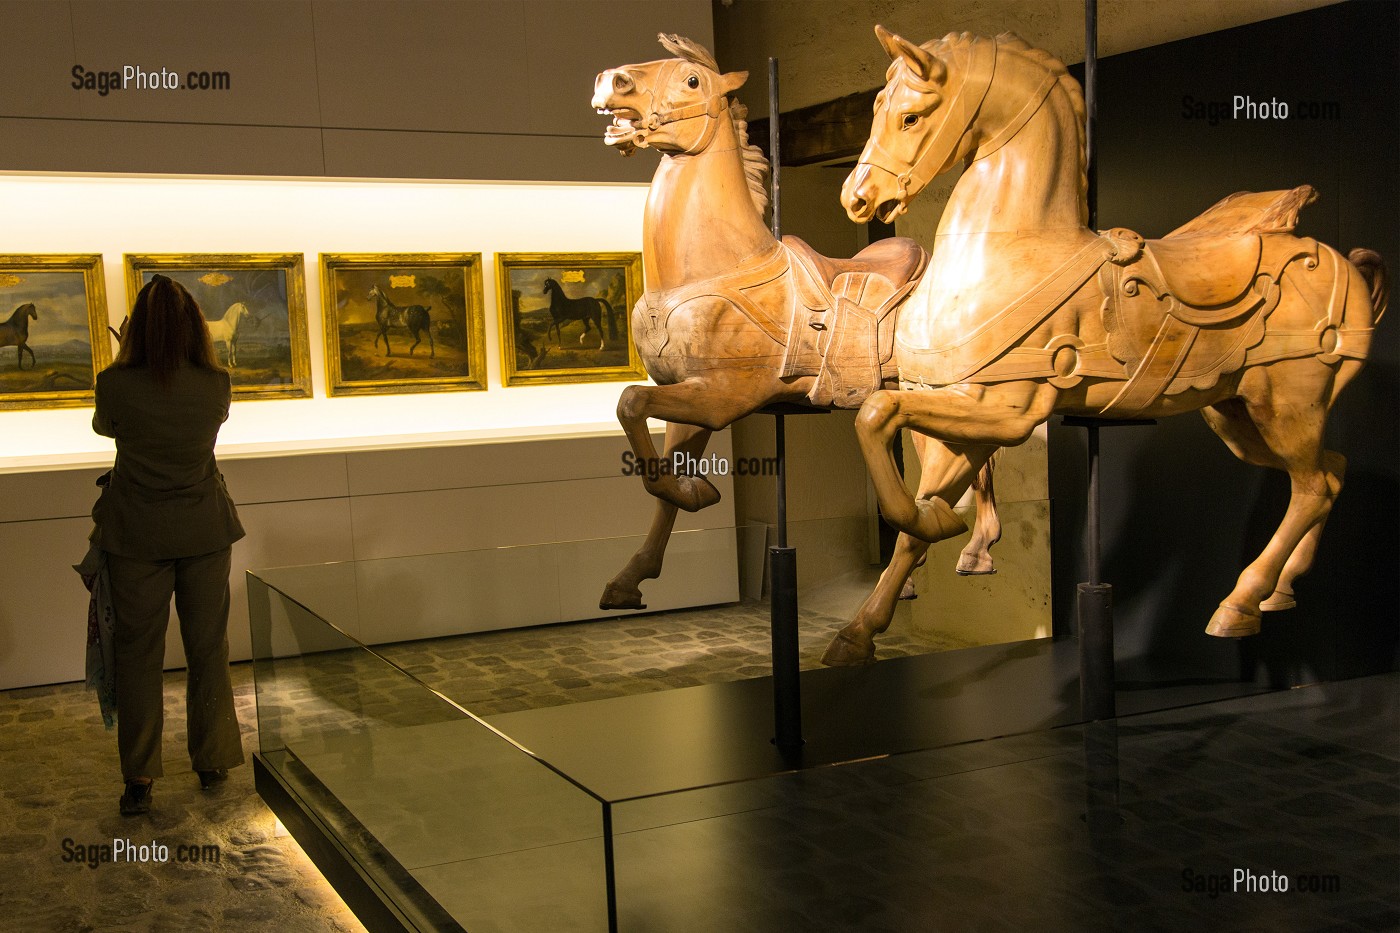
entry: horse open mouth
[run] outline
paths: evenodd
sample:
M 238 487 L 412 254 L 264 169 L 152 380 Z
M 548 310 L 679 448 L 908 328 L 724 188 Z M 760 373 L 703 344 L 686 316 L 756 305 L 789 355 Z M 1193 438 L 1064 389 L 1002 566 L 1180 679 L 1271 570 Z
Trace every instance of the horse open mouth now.
M 891 198 L 879 204 L 874 212 L 876 218 L 882 223 L 888 224 L 905 211 L 905 203 L 900 198 Z

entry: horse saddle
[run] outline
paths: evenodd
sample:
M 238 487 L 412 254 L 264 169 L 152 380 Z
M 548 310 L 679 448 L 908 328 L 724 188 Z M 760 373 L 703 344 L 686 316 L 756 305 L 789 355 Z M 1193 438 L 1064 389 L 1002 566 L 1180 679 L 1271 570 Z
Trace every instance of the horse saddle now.
M 797 237 L 784 237 L 783 243 L 791 250 L 795 301 L 789 324 L 782 376 L 818 376 L 807 398 L 816 406 L 854 408 L 886 382 L 898 377 L 893 361 L 895 310 L 912 288 L 928 264 L 928 253 L 913 240 L 895 237 L 876 242 L 850 259 L 835 259 L 821 255 Z
M 1291 236 L 1301 209 L 1318 197 L 1313 187 L 1305 185 L 1284 191 L 1233 193 L 1163 239 L 1144 242 L 1140 253 L 1127 262 L 1108 263 L 1099 271 L 1103 316 L 1110 354 L 1125 366 L 1129 379 L 1118 395 L 1101 413 L 1126 419 L 1140 414 L 1158 398 L 1190 389 L 1208 389 L 1246 364 L 1250 352 L 1266 340 L 1266 320 L 1280 299 L 1279 282 L 1287 265 L 1302 257 L 1317 262 L 1317 242 Z
M 1103 319 L 1108 336 L 1108 350 L 1130 376 L 1120 392 L 1101 414 L 1126 419 L 1140 415 L 1158 399 L 1190 389 L 1206 390 L 1244 366 L 1250 351 L 1265 341 L 1267 318 L 1280 301 L 1280 280 L 1286 267 L 1297 259 L 1317 256 L 1317 242 L 1286 235 L 1243 234 L 1234 236 L 1203 233 L 1145 242 L 1140 256 L 1126 267 L 1108 263 L 1100 271 Z

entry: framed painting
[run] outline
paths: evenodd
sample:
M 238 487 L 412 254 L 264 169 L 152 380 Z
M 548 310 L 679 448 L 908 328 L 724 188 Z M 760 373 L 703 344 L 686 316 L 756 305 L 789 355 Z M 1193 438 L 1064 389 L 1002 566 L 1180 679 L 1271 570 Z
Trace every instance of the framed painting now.
M 630 332 L 630 314 L 642 291 L 641 253 L 505 253 L 497 255 L 498 302 L 500 307 L 503 383 L 508 386 L 589 382 L 642 380 L 647 377 Z
M 234 400 L 300 398 L 312 396 L 303 259 L 302 254 L 129 254 L 125 257 L 128 303 L 133 303 L 141 288 L 158 272 L 182 284 L 197 301 L 208 323 L 217 358 L 230 371 Z
M 113 358 L 101 256 L 96 254 L 66 255 L 0 255 L 0 409 L 38 409 L 85 406 L 93 404 L 95 376 Z
M 481 254 L 321 254 L 321 267 L 328 387 L 331 396 L 479 390 L 487 389 Z

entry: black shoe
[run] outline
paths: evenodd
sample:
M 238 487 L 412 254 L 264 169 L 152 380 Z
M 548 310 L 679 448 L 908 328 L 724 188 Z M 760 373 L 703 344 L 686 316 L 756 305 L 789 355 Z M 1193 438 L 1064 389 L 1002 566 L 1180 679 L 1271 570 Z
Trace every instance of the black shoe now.
M 149 812 L 152 793 L 152 782 L 127 781 L 126 790 L 119 801 L 120 813 L 124 815 L 141 815 Z
M 201 770 L 197 771 L 200 781 L 202 789 L 206 791 L 213 789 L 217 785 L 229 779 L 227 769 L 215 769 L 213 770 Z

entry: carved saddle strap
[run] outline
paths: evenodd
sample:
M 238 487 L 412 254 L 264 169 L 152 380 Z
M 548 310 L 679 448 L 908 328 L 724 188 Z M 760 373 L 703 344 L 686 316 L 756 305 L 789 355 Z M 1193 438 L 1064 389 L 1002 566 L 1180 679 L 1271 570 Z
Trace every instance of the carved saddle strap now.
M 1106 262 L 1115 261 L 1131 246 L 1108 236 L 1101 235 L 1088 243 L 1053 272 L 1011 304 L 986 319 L 957 342 L 923 354 L 922 366 L 935 376 L 935 381 L 925 381 L 921 374 L 901 375 L 901 382 L 916 386 L 995 382 L 1054 375 L 1051 360 L 1056 348 L 1016 349 L 1017 345 L 1083 288 Z M 982 344 L 985 338 L 997 339 L 994 343 Z M 978 352 L 969 354 L 968 349 L 979 345 Z

